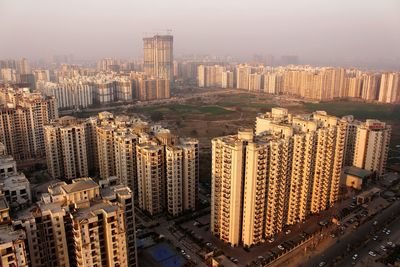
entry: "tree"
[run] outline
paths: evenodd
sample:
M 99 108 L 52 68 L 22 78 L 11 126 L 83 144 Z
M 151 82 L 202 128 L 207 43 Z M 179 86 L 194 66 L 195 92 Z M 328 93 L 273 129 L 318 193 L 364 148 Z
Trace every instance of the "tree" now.
M 191 131 L 191 135 L 196 136 L 198 135 L 198 133 L 196 129 L 194 129 Z
M 164 116 L 163 118 L 163 113 L 162 113 L 159 111 L 155 111 L 151 113 L 150 116 L 151 120 L 155 122 L 162 120 L 163 120 Z

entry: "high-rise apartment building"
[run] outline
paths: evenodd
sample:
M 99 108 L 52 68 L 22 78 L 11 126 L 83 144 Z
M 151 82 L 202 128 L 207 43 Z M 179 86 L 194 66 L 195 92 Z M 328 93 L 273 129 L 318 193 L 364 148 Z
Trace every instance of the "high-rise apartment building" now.
M 63 179 L 70 180 L 81 177 L 88 177 L 88 160 L 86 138 L 85 125 L 82 121 L 78 121 L 75 117 L 66 116 L 54 121 L 44 127 L 46 157 L 48 170 L 51 176 L 55 179 Z
M 249 75 L 253 73 L 253 67 L 252 67 L 248 65 L 238 65 L 236 68 L 236 87 L 239 89 L 249 89 Z
M 27 243 L 29 248 L 30 262 L 32 266 L 136 266 L 136 248 L 134 240 L 135 235 L 133 197 L 129 188 L 116 184 L 111 184 L 107 181 L 100 181 L 101 187 L 90 178 L 73 179 L 71 184 L 60 182 L 50 185 L 48 193 L 43 195 L 41 199 L 34 208 L 18 213 L 13 223 L 14 229 L 23 229 L 26 234 Z
M 105 179 L 108 177 L 116 175 L 115 154 L 114 143 L 114 132 L 117 126 L 113 125 L 98 125 L 96 129 L 97 143 L 97 150 L 99 162 L 99 171 L 101 179 Z
M 354 154 L 353 165 L 360 168 L 368 170 L 374 172 L 379 176 L 384 174 L 386 166 L 387 156 L 389 148 L 390 139 L 391 133 L 391 127 L 385 123 L 377 120 L 367 120 L 366 122 L 358 125 L 356 130 L 356 134 L 354 150 Z
M 137 167 L 136 150 L 136 146 L 138 143 L 138 137 L 136 134 L 126 130 L 127 129 L 118 129 L 114 134 L 114 140 L 115 162 L 116 175 L 119 179 L 121 184 L 128 186 L 136 194 L 139 192 L 137 187 L 138 183 L 137 178 Z
M 61 109 L 83 109 L 93 105 L 94 95 L 94 86 L 92 83 L 81 81 L 66 80 L 61 83 L 42 82 L 37 85 L 39 91 L 48 96 L 54 96 L 57 100 L 58 107 Z
M 223 71 L 222 74 L 221 83 L 221 87 L 224 88 L 234 88 L 235 83 L 234 78 L 234 73 L 231 71 Z
M 4 225 L 0 225 L 0 266 L 11 266 L 26 267 L 30 266 L 26 248 L 25 243 L 26 236 L 24 230 L 14 230 L 12 226 Z
M 367 73 L 362 76 L 362 79 L 361 98 L 365 100 L 369 100 L 369 101 L 378 99 L 379 95 L 380 76 L 376 74 Z
M 31 68 L 30 68 L 28 60 L 26 58 L 22 58 L 19 62 L 18 67 L 17 65 L 18 69 L 18 73 L 24 75 L 30 74 L 31 72 Z
M 221 137 L 212 140 L 212 181 L 211 232 L 230 245 L 235 246 L 241 244 L 248 246 L 259 243 L 265 238 L 272 236 L 281 231 L 285 225 L 290 225 L 305 220 L 310 213 L 317 213 L 330 207 L 337 201 L 339 194 L 339 185 L 342 168 L 346 154 L 346 144 L 350 122 L 348 118 L 341 119 L 319 111 L 309 115 L 301 116 L 290 115 L 287 110 L 282 108 L 273 108 L 272 111 L 257 117 L 255 136 L 252 130 L 242 130 L 236 135 Z
M 144 143 L 137 146 L 137 164 L 138 186 L 139 207 L 147 212 L 151 215 L 154 215 L 160 213 L 164 210 L 166 201 L 165 196 L 165 158 L 164 146 L 160 145 L 148 143 Z
M 152 37 L 143 38 L 144 48 L 144 72 L 148 75 L 168 80 L 171 83 L 173 83 L 173 35 L 156 35 Z
M 0 98 L 1 99 L 7 99 L 11 102 L 4 103 L 0 109 L 0 141 L 5 145 L 7 154 L 11 155 L 17 160 L 29 159 L 36 157 L 43 157 L 45 153 L 44 132 L 44 125 L 57 118 L 58 114 L 56 99 L 53 97 L 45 97 L 40 94 L 36 94 L 24 92 L 10 91 L 2 91 L 0 94 L 8 95 Z
M 190 210 L 195 211 L 196 206 L 199 170 L 198 165 L 199 165 L 198 150 L 198 141 L 194 139 L 181 139 L 179 145 L 167 145 L 166 148 L 165 162 L 166 166 L 166 195 L 167 199 L 166 204 L 168 213 L 174 216 L 180 215 L 184 211 Z
M 161 78 L 156 78 L 140 77 L 133 81 L 133 87 L 135 92 L 136 98 L 142 101 L 146 101 L 159 99 L 163 99 L 170 98 L 170 84 L 169 80 Z
M 379 102 L 388 103 L 396 103 L 400 102 L 400 74 L 398 73 L 383 73 L 381 77 L 380 85 L 379 90 Z
M 117 203 L 121 205 L 124 211 L 126 234 L 126 239 L 128 262 L 128 267 L 137 266 L 137 252 L 136 241 L 135 218 L 134 202 L 133 193 L 131 189 L 119 183 L 119 179 L 116 177 L 110 177 L 110 178 L 103 180 L 99 182 L 101 190 L 102 199 L 107 200 L 113 203 Z
M 212 182 L 211 205 L 211 219 L 210 228 L 212 233 L 224 241 L 234 246 L 239 244 L 241 240 L 243 208 L 243 196 L 244 172 L 243 167 L 245 163 L 245 147 L 248 142 L 252 140 L 253 136 L 252 131 L 240 131 L 237 136 L 229 136 L 212 139 Z

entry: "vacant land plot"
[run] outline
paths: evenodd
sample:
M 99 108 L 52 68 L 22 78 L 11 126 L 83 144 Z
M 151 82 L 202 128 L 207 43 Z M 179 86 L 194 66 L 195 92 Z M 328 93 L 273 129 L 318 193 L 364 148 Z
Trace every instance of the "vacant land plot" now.
M 183 95 L 175 103 L 159 104 L 148 103 L 144 106 L 132 104 L 128 106 L 124 105 L 114 107 L 111 111 L 117 114 L 124 114 L 128 115 L 134 113 L 142 114 L 150 118 L 157 112 L 161 123 L 177 135 L 199 138 L 202 156 L 202 168 L 209 176 L 209 167 L 211 139 L 218 136 L 236 133 L 239 128 L 254 128 L 256 114 L 266 112 L 277 106 L 288 108 L 291 113 L 298 114 L 309 113 L 318 110 L 326 110 L 329 114 L 337 116 L 352 115 L 358 120 L 373 119 L 378 119 L 391 124 L 393 128 L 392 132 L 391 147 L 400 144 L 400 105 L 391 105 L 344 101 L 323 103 L 304 103 L 299 100 L 294 101 L 281 96 L 276 96 L 232 90 L 219 93 L 218 89 L 210 90 L 193 90 Z M 99 110 L 91 110 L 75 114 L 80 117 L 95 115 Z M 211 95 L 204 94 L 212 91 Z

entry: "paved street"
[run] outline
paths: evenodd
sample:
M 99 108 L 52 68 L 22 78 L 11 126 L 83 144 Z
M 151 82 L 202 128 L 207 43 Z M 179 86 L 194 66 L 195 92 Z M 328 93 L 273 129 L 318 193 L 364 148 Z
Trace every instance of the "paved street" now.
M 362 248 L 356 250 L 351 254 L 345 257 L 343 261 L 340 264 L 340 266 L 348 267 L 352 266 L 356 266 L 360 267 L 365 266 L 386 266 L 381 263 L 375 262 L 375 260 L 386 254 L 382 249 L 381 246 L 389 247 L 388 246 L 387 242 L 400 243 L 400 217 L 398 217 L 391 223 L 385 228 L 388 229 L 392 232 L 388 235 L 382 232 L 381 227 L 377 232 L 378 239 L 374 241 L 372 237 L 368 241 Z M 372 251 L 376 252 L 377 256 L 374 257 L 368 254 L 371 250 Z M 355 253 L 359 256 L 354 260 L 352 258 Z M 357 263 L 354 265 L 351 263 Z
M 312 258 L 303 265 L 299 264 L 299 266 L 308 266 L 312 267 L 317 266 L 323 261 L 328 263 L 332 263 L 336 258 L 341 256 L 352 244 L 356 244 L 362 242 L 367 236 L 371 236 L 370 232 L 373 230 L 373 221 L 377 219 L 379 223 L 385 221 L 390 217 L 394 215 L 399 215 L 400 211 L 400 201 L 397 201 L 392 205 L 378 214 L 371 220 L 362 225 L 358 228 L 352 233 L 343 237 L 338 239 L 336 243 L 328 248 L 322 253 Z M 349 253 L 352 255 L 353 253 Z

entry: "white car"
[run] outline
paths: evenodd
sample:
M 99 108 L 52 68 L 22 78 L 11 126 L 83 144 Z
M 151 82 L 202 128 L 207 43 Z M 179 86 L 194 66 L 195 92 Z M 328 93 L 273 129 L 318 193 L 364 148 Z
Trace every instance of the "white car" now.
M 289 229 L 284 233 L 287 235 L 291 233 L 291 230 Z
M 368 254 L 373 257 L 377 256 L 376 255 L 376 253 L 372 251 L 368 251 L 370 252 Z
M 391 231 L 389 230 L 387 230 L 386 233 L 386 235 L 390 235 Z
M 275 240 L 276 239 L 272 237 L 268 239 L 269 244 L 270 243 L 273 243 Z
M 354 254 L 352 258 L 354 260 L 356 260 L 358 258 L 358 254 Z
M 323 261 L 319 263 L 319 266 L 321 267 L 326 265 L 326 262 Z
M 383 250 L 385 253 L 387 251 L 386 247 L 383 245 L 380 246 L 381 250 Z
M 278 245 L 278 248 L 281 250 L 285 250 L 285 249 L 282 245 Z
M 388 243 L 387 241 L 387 245 L 392 246 L 390 247 L 394 247 L 395 246 L 393 242 L 389 241 Z

